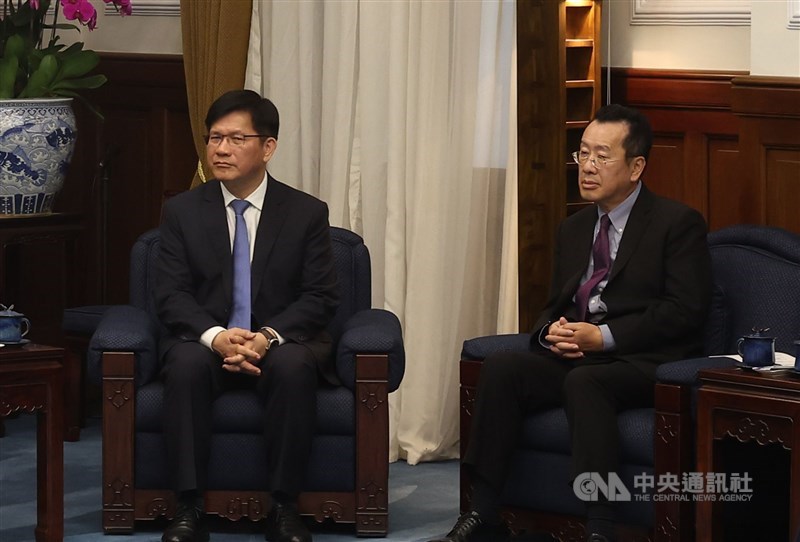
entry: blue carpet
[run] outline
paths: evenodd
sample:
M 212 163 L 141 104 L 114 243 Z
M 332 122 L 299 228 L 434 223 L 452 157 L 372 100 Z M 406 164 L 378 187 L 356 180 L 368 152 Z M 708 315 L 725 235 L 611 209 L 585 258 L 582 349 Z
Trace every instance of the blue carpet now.
M 447 532 L 456 519 L 458 511 L 458 461 L 449 461 L 411 466 L 402 461 L 390 464 L 389 497 L 389 536 L 383 540 L 391 542 L 419 542 Z M 100 419 L 90 419 L 78 442 L 64 444 L 65 466 L 65 542 L 127 542 L 160 541 L 160 526 L 137 524 L 137 531 L 133 535 L 115 536 L 103 535 L 101 524 L 101 456 Z M 33 542 L 36 518 L 35 415 L 21 415 L 17 419 L 5 420 L 7 437 L 0 438 L 0 542 Z M 213 522 L 213 542 L 255 542 L 264 540 L 259 524 L 244 521 L 239 523 Z M 341 542 L 356 540 L 352 526 L 323 525 L 313 525 L 314 542 Z

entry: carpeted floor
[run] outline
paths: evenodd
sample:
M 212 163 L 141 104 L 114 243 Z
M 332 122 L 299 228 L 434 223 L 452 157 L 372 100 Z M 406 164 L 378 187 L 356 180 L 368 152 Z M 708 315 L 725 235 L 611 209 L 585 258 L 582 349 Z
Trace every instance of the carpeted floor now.
M 458 511 L 458 461 L 410 465 L 403 462 L 390 464 L 390 517 L 388 542 L 419 542 L 447 532 L 455 521 Z M 82 431 L 80 442 L 64 444 L 65 466 L 65 510 L 64 515 L 65 541 L 98 542 L 129 542 L 160 541 L 162 524 L 141 526 L 133 536 L 106 536 L 101 531 L 101 444 L 99 419 L 90 419 L 88 427 Z M 15 419 L 6 420 L 6 437 L 0 439 L 0 542 L 28 542 L 34 540 L 33 532 L 36 520 L 35 449 L 35 415 L 22 415 Z M 260 525 L 245 521 L 240 523 L 213 522 L 213 542 L 249 542 L 264 541 Z M 356 540 L 352 528 L 341 528 L 325 524 L 313 526 L 314 542 L 340 542 Z

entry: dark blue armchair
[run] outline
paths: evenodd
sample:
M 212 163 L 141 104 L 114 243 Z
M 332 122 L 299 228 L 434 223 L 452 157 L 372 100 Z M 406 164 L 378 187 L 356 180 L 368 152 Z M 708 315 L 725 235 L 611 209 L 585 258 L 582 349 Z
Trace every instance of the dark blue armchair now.
M 333 226 L 331 234 L 340 287 L 341 303 L 329 330 L 335 341 L 336 368 L 343 386 L 322 386 L 318 393 L 317 428 L 306 485 L 298 500 L 299 511 L 320 521 L 328 519 L 355 525 L 358 536 L 386 536 L 388 519 L 388 393 L 397 389 L 403 377 L 405 362 L 400 323 L 394 313 L 371 308 L 370 256 L 360 236 Z M 135 520 L 147 520 L 174 514 L 175 505 L 173 493 L 167 489 L 165 449 L 161 434 L 163 385 L 159 378 L 158 341 L 162 329 L 156 317 L 152 295 L 159 244 L 158 230 L 142 234 L 131 251 L 130 305 L 109 307 L 90 341 L 89 369 L 94 379 L 103 385 L 103 528 L 108 533 L 132 532 Z M 212 448 L 205 505 L 206 512 L 235 520 L 245 517 L 255 521 L 264 518 L 270 507 L 263 462 L 262 409 L 254 392 L 240 390 L 226 393 L 214 403 Z
M 714 289 L 711 312 L 706 330 L 706 356 L 736 353 L 736 341 L 754 327 L 770 328 L 770 334 L 778 337 L 776 350 L 794 353 L 792 343 L 800 331 L 800 237 L 781 229 L 760 226 L 738 225 L 711 233 L 708 238 L 713 264 Z M 584 540 L 584 503 L 574 495 L 570 479 L 570 441 L 566 414 L 562 408 L 533 414 L 525 420 L 510 476 L 503 493 L 504 517 L 513 531 L 546 531 L 561 542 Z M 620 478 L 632 491 L 634 475 L 682 474 L 694 471 L 694 402 L 699 369 L 733 367 L 737 363 L 729 358 L 705 357 L 662 364 L 657 371 L 655 408 L 626 410 L 619 414 L 621 466 Z M 620 540 L 690 541 L 694 539 L 693 502 L 638 500 L 620 503 Z M 461 357 L 461 450 L 463 456 L 469 440 L 471 415 L 481 363 L 487 355 L 495 351 L 526 349 L 531 337 L 527 334 L 475 338 L 464 342 Z M 461 471 L 461 507 L 466 510 L 469 505 L 469 481 L 466 471 Z

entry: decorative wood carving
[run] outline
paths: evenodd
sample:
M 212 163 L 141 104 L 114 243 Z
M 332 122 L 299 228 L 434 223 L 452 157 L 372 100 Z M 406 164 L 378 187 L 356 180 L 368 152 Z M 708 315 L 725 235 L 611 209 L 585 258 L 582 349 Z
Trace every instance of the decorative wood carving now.
M 721 439 L 728 436 L 736 439 L 740 442 L 745 443 L 755 440 L 760 446 L 779 442 L 787 450 L 791 450 L 792 424 L 790 419 L 779 417 L 764 416 L 755 414 L 742 415 L 738 413 L 725 412 L 716 414 L 714 421 L 714 439 Z
M 322 518 L 329 518 L 335 521 L 338 521 L 344 518 L 344 506 L 340 502 L 331 500 L 326 500 L 321 503 L 320 510 L 320 514 Z M 319 518 L 318 521 L 322 521 Z
M 168 516 L 171 506 L 171 502 L 169 500 L 162 498 L 154 498 L 147 506 L 147 513 L 149 517 L 155 518 L 161 516 Z
M 373 412 L 381 406 L 386 400 L 386 393 L 385 384 L 377 383 L 364 383 L 359 388 L 359 399 L 363 406 L 365 406 L 369 412 Z
M 107 393 L 106 398 L 112 405 L 118 409 L 122 408 L 131 398 L 134 392 L 133 385 L 130 381 L 115 381 L 110 379 L 105 381 Z
M 574 520 L 566 520 L 554 535 L 560 542 L 583 542 L 586 536 L 585 523 Z
M 6 397 L 2 397 L 2 392 L 0 392 L 0 417 L 7 416 L 15 412 L 25 412 L 32 413 L 38 410 L 45 410 L 45 404 L 39 397 L 28 397 L 25 395 L 20 394 L 14 401 L 9 402 Z
M 656 416 L 656 435 L 662 442 L 670 447 L 679 444 L 678 435 L 678 429 L 671 421 L 672 416 L 667 416 L 663 414 Z
M 678 525 L 674 520 L 671 514 L 665 514 L 657 517 L 655 527 L 654 525 L 655 538 L 661 542 L 671 542 L 673 541 L 680 542 Z
M 462 395 L 461 408 L 464 412 L 465 415 L 471 418 L 473 414 L 473 410 L 476 397 L 476 391 L 472 388 L 462 388 Z
M 131 507 L 133 503 L 130 480 L 123 480 L 116 478 L 106 484 L 106 486 L 109 491 L 104 493 L 104 496 L 111 498 L 104 503 L 104 506 L 111 507 L 119 506 L 124 507 Z
M 264 518 L 268 512 L 268 508 L 262 500 L 252 496 L 244 498 L 240 497 L 235 497 L 229 500 L 223 513 L 218 514 L 231 520 L 237 521 L 244 517 L 248 518 L 255 521 Z

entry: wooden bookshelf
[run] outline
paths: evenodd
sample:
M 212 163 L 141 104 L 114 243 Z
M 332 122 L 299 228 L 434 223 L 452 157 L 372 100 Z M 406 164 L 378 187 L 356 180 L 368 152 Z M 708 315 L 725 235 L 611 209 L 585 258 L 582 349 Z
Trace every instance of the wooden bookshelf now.
M 601 0 L 520 0 L 517 5 L 518 85 L 519 229 L 520 330 L 528 331 L 546 299 L 551 271 L 554 234 L 558 221 L 587 205 L 581 201 L 577 185 L 578 170 L 570 155 L 578 149 L 582 133 L 601 104 L 601 63 L 600 56 Z

